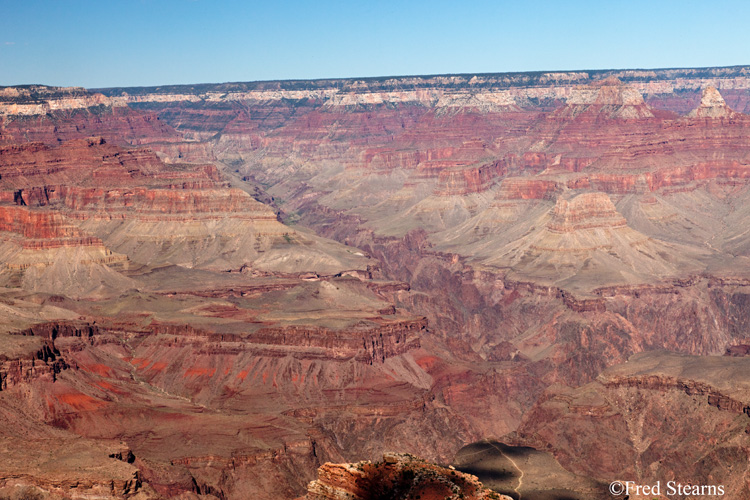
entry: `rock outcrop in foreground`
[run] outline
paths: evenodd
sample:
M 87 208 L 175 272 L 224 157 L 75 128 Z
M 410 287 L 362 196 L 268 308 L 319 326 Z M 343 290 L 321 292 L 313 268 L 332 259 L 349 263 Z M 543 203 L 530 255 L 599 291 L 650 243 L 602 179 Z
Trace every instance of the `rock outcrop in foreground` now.
M 510 500 L 510 497 L 496 493 L 484 487 L 475 476 L 457 471 L 453 467 L 444 468 L 408 454 L 386 453 L 381 462 L 361 462 L 353 464 L 338 464 L 326 463 L 318 469 L 318 479 L 309 484 L 307 495 L 298 500 L 373 500 L 385 498 L 396 500 L 420 499 L 425 500 Z

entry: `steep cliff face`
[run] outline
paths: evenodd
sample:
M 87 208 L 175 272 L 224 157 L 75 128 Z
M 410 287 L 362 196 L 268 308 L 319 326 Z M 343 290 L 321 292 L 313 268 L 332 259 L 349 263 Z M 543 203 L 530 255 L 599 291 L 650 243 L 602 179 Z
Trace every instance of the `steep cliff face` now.
M 107 106 L 113 106 L 115 101 L 99 93 L 92 93 L 81 87 L 50 87 L 38 85 L 31 85 L 22 87 L 5 87 L 0 90 L 0 115 L 37 115 L 49 113 L 50 111 L 84 109 L 102 105 Z
M 63 88 L 32 85 L 24 87 L 5 87 L 0 90 L 0 145 L 29 142 L 41 142 L 53 145 L 57 142 L 102 135 L 115 144 L 141 145 L 152 143 L 169 143 L 181 140 L 176 132 L 153 113 L 135 111 L 122 103 L 98 93 L 92 93 L 82 88 L 72 87 Z

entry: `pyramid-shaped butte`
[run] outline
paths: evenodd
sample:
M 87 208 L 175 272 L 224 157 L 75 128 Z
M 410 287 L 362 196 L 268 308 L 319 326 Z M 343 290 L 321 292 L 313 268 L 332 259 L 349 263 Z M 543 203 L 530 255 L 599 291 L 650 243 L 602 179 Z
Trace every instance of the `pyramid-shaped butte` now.
M 488 264 L 509 268 L 523 279 L 547 280 L 571 290 L 588 291 L 607 284 L 631 284 L 649 282 L 667 276 L 673 276 L 686 269 L 697 269 L 701 266 L 691 253 L 649 237 L 631 228 L 606 193 L 582 193 L 572 197 L 563 196 L 558 198 L 554 209 L 544 217 L 536 221 L 536 225 L 529 233 L 498 250 L 496 256 L 487 260 Z
M 708 118 L 717 118 L 730 117 L 737 114 L 729 108 L 720 93 L 715 87 L 709 86 L 703 90 L 701 101 L 698 107 L 688 114 L 689 117 Z
M 611 77 L 594 84 L 573 90 L 567 100 L 567 105 L 560 110 L 558 114 L 575 116 L 584 115 L 592 115 L 609 119 L 636 119 L 651 118 L 655 116 L 644 101 L 642 96 L 638 90 L 623 83 L 615 77 Z

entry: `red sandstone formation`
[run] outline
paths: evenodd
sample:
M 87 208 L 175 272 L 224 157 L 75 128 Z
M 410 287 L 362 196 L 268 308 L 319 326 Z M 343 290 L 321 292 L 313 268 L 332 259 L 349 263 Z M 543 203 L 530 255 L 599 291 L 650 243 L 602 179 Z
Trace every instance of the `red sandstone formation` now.
M 554 195 L 559 189 L 557 183 L 553 181 L 524 178 L 508 178 L 504 179 L 500 190 L 498 194 L 500 198 L 512 200 L 543 199 L 554 199 Z
M 366 500 L 385 497 L 396 500 L 418 498 L 427 500 L 449 498 L 462 498 L 470 500 L 498 499 L 506 500 L 511 497 L 498 494 L 482 486 L 475 476 L 457 471 L 453 468 L 443 468 L 408 454 L 386 453 L 380 462 L 361 462 L 353 464 L 338 464 L 326 463 L 318 469 L 318 479 L 310 483 L 305 500 L 333 500 L 343 498 L 355 500 Z
M 554 210 L 552 220 L 549 226 L 550 232 L 569 233 L 581 230 L 606 227 L 615 229 L 626 226 L 627 222 L 616 210 L 609 197 L 602 193 L 585 193 L 571 200 L 559 198 Z
M 440 172 L 438 181 L 439 185 L 437 193 L 444 195 L 466 195 L 470 193 L 479 193 L 487 190 L 495 179 L 501 176 L 503 172 L 502 162 L 494 162 L 496 163 L 470 168 L 465 168 L 458 170 L 444 170 Z

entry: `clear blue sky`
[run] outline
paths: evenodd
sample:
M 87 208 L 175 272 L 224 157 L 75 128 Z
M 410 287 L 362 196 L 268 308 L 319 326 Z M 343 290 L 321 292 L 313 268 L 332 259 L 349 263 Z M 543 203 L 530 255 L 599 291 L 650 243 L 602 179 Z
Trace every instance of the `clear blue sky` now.
M 35 83 L 97 87 L 311 78 L 576 69 L 692 67 L 750 64 L 750 3 L 746 0 L 724 1 L 656 0 L 542 1 L 536 0 L 432 1 L 350 1 L 131 0 L 0 0 L 0 85 Z

